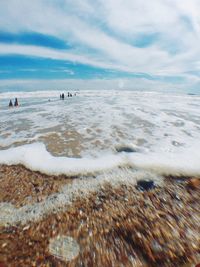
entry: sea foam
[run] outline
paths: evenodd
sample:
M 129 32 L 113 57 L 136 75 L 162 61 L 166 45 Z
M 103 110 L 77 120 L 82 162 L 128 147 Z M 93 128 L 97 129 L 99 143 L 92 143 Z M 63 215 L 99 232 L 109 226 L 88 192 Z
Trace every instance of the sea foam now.
M 113 168 L 125 163 L 125 155 L 107 155 L 103 157 L 99 158 L 77 158 L 59 157 L 55 157 L 50 154 L 46 149 L 44 144 L 40 143 L 32 143 L 34 144 L 25 145 L 18 147 L 10 148 L 7 150 L 0 150 L 0 164 L 14 165 L 21 164 L 30 169 L 34 171 L 38 171 L 47 174 L 59 175 L 62 174 L 72 176 L 98 172 Z
M 138 152 L 128 153 L 124 152 L 106 155 L 96 158 L 80 158 L 58 157 L 52 156 L 46 149 L 45 145 L 41 143 L 32 143 L 34 144 L 24 145 L 19 147 L 15 147 L 0 151 L 0 164 L 14 165 L 21 164 L 29 169 L 50 175 L 59 175 L 64 174 L 67 176 L 78 176 L 82 175 L 93 174 L 120 167 L 126 167 L 128 166 L 133 168 L 149 170 L 159 174 L 184 175 L 200 175 L 200 156 L 197 146 L 195 151 L 191 149 L 182 149 L 182 151 L 178 153 L 164 153 L 160 154 L 156 153 Z
M 58 193 L 55 193 L 47 197 L 41 202 L 36 202 L 32 204 L 28 204 L 19 208 L 16 207 L 9 203 L 0 203 L 0 224 L 5 226 L 10 225 L 14 225 L 17 223 L 25 224 L 29 221 L 38 221 L 44 216 L 53 212 L 56 213 L 60 211 L 65 210 L 78 198 L 84 198 L 88 196 L 91 192 L 95 192 L 104 188 L 105 183 L 110 184 L 113 188 L 117 187 L 122 184 L 131 185 L 135 185 L 138 180 L 146 178 L 154 180 L 159 185 L 162 181 L 162 177 L 146 172 L 148 171 L 131 170 L 128 168 L 118 168 L 111 171 L 106 171 L 101 174 L 96 176 L 96 179 L 90 176 L 86 178 L 82 177 L 78 179 L 74 179 L 73 182 L 62 187 Z
M 91 91 L 81 91 L 75 96 L 68 98 L 63 101 L 60 100 L 58 91 L 40 91 L 36 92 L 24 92 L 13 93 L 14 92 L 0 94 L 0 110 L 1 118 L 0 133 L 0 149 L 22 144 L 36 142 L 44 142 L 48 149 L 53 155 L 73 157 L 79 157 L 91 156 L 100 157 L 102 153 L 110 153 L 114 152 L 116 148 L 126 144 L 139 147 L 139 149 L 162 154 L 166 152 L 175 153 L 175 154 L 183 148 L 190 148 L 195 143 L 198 145 L 200 138 L 200 117 L 198 111 L 200 108 L 200 98 L 197 96 L 186 96 L 170 95 L 155 93 L 139 92 L 101 91 L 103 92 Z M 8 101 L 2 97 L 19 96 L 20 108 L 7 108 Z

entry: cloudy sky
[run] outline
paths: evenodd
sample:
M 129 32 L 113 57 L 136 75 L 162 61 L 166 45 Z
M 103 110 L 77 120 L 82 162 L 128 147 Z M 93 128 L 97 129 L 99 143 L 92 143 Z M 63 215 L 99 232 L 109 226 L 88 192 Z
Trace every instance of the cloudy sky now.
M 64 81 L 69 83 L 71 87 L 81 86 L 111 88 L 116 86 L 120 88 L 172 90 L 200 92 L 200 0 L 194 0 L 62 0 L 0 0 L 0 89 L 13 87 L 17 84 L 32 84 L 36 83 L 47 87 L 51 84 L 63 84 Z

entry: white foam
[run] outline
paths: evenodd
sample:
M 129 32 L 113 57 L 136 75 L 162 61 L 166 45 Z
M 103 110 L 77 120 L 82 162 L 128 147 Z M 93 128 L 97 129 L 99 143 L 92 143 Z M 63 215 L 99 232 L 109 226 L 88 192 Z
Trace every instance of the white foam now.
M 110 183 L 111 186 L 116 187 L 121 184 L 134 185 L 138 179 L 149 178 L 155 180 L 156 183 L 160 183 L 162 179 L 161 177 L 153 175 L 150 173 L 142 171 L 134 171 L 126 168 L 124 169 L 117 169 L 114 171 L 104 173 L 96 177 L 96 179 L 89 177 L 86 179 L 75 179 L 72 184 L 68 184 L 63 187 L 59 193 L 55 193 L 48 197 L 40 203 L 29 204 L 19 208 L 15 208 L 14 206 L 9 203 L 0 203 L 0 225 L 15 225 L 16 223 L 20 223 L 25 224 L 29 221 L 37 221 L 47 214 L 56 213 L 62 210 L 67 210 L 68 207 L 75 201 L 77 197 L 83 198 L 88 196 L 91 192 L 95 192 L 102 189 L 106 183 Z
M 190 96 L 162 95 L 158 93 L 111 91 L 80 91 L 77 97 L 66 98 L 66 101 L 59 101 L 59 91 L 36 91 L 34 92 L 21 92 L 22 99 L 19 98 L 20 107 L 11 109 L 7 107 L 8 103 L 5 99 L 1 101 L 0 109 L 1 113 L 0 138 L 0 146 L 3 148 L 21 143 L 29 143 L 33 140 L 38 141 L 44 140 L 47 135 L 58 133 L 56 143 L 61 144 L 62 150 L 58 155 L 79 156 L 99 156 L 102 151 L 112 152 L 116 146 L 123 144 L 141 145 L 143 149 L 147 149 L 153 152 L 175 152 L 179 150 L 179 144 L 182 146 L 190 147 L 194 140 L 198 143 L 200 139 L 200 114 L 197 112 L 200 108 L 200 98 L 197 96 Z M 77 144 L 76 150 L 79 154 L 71 150 L 70 145 L 70 141 Z M 1 97 L 16 96 L 16 92 L 0 94 Z M 57 97 L 50 102 L 47 101 L 50 96 Z M 76 133 L 67 137 L 65 132 Z M 40 99 L 40 97 L 45 97 L 45 99 Z
M 179 153 L 170 153 L 168 152 L 160 154 L 160 153 L 135 154 L 129 155 L 130 165 L 133 166 L 151 171 L 165 175 L 172 175 L 176 176 L 181 175 L 196 176 L 200 176 L 200 155 L 199 151 L 200 147 L 196 148 L 196 150 L 192 149 L 190 149 L 182 150 L 182 154 L 179 150 Z
M 189 175 L 200 175 L 200 147 L 195 147 L 196 151 L 192 148 L 188 149 L 183 148 L 179 153 L 171 153 L 167 152 L 163 153 L 142 153 L 138 152 L 132 153 L 122 153 L 106 155 L 98 158 L 79 158 L 57 157 L 52 156 L 46 149 L 44 144 L 40 143 L 32 143 L 34 144 L 24 145 L 19 147 L 9 148 L 10 149 L 0 151 L 0 164 L 14 165 L 21 164 L 34 171 L 38 171 L 47 174 L 59 175 L 64 174 L 70 176 L 84 175 L 94 173 L 101 172 L 121 166 L 128 166 L 137 168 L 150 170 L 156 173 L 162 174 Z
M 103 157 L 95 159 L 87 158 L 78 158 L 56 157 L 52 156 L 46 149 L 44 144 L 40 143 L 32 143 L 34 144 L 25 145 L 18 147 L 10 148 L 7 150 L 0 150 L 0 164 L 4 164 L 11 165 L 21 164 L 28 168 L 32 170 L 41 172 L 47 174 L 52 174 L 56 175 L 65 174 L 71 176 L 97 172 L 117 167 L 124 163 L 125 161 L 124 159 L 125 155 L 107 155 Z

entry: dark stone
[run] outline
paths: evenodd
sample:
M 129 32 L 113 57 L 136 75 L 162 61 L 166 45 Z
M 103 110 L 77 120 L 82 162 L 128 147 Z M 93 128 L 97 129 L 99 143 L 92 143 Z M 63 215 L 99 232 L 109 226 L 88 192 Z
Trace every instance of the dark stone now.
M 178 201 L 182 200 L 181 199 L 178 195 L 179 194 L 173 193 L 171 195 L 173 199 L 174 199 Z
M 127 152 L 128 153 L 137 152 L 137 150 L 131 147 L 125 146 L 120 147 L 116 148 L 116 151 L 119 152 Z
M 139 180 L 137 183 L 136 187 L 138 190 L 145 191 L 151 190 L 155 188 L 156 187 L 154 181 L 150 180 Z

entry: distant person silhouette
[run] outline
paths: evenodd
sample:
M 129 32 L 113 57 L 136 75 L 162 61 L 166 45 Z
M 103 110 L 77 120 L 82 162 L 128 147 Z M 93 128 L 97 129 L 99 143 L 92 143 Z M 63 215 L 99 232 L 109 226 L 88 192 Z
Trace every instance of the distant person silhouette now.
M 15 106 L 19 106 L 18 100 L 19 99 L 15 98 L 14 106 L 17 107 Z
M 62 98 L 64 101 L 64 97 L 65 97 L 63 92 L 62 94 Z
M 13 107 L 12 99 L 11 101 L 10 99 L 9 106 L 9 107 Z

